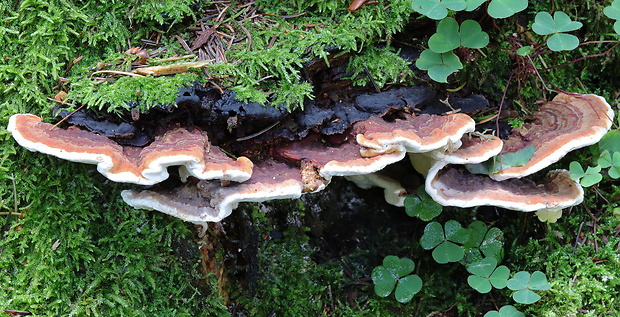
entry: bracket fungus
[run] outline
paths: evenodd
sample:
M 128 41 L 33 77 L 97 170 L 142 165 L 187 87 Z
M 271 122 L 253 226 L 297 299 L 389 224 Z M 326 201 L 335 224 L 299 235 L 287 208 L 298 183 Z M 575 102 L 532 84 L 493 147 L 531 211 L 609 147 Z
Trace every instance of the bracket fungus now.
M 208 124 L 187 129 L 175 123 L 163 125 L 148 144 L 142 147 L 122 145 L 109 138 L 71 126 L 67 129 L 57 128 L 33 115 L 18 114 L 10 117 L 8 129 L 19 144 L 28 149 L 56 156 L 70 161 L 96 164 L 98 171 L 113 181 L 153 186 L 147 189 L 124 190 L 121 194 L 124 200 L 135 208 L 154 209 L 196 224 L 223 220 L 242 202 L 258 202 L 275 199 L 297 198 L 304 194 L 323 190 L 335 175 L 348 177 L 362 187 L 380 186 L 385 189 L 386 200 L 400 206 L 407 192 L 397 181 L 375 173 L 403 159 L 408 152 L 417 170 L 426 175 L 426 190 L 439 204 L 465 207 L 491 205 L 518 210 L 531 211 L 543 209 L 557 210 L 580 203 L 583 198 L 583 189 L 564 171 L 551 171 L 545 180 L 539 183 L 521 177 L 535 172 L 558 160 L 570 150 L 597 142 L 610 127 L 613 111 L 603 98 L 591 95 L 577 96 L 560 94 L 534 114 L 534 120 L 512 134 L 504 143 L 498 137 L 469 135 L 475 130 L 475 122 L 468 115 L 459 113 L 447 115 L 412 114 L 408 101 L 397 107 L 388 106 L 385 111 L 374 110 L 353 120 L 336 133 L 324 133 L 320 128 L 307 129 L 295 138 L 267 139 L 267 134 L 253 140 L 251 149 L 246 148 L 245 138 L 222 139 L 226 131 Z M 468 172 L 463 165 L 479 163 L 499 154 L 517 151 L 527 146 L 536 146 L 536 152 L 526 167 L 510 167 L 494 175 L 478 175 Z M 231 149 L 245 148 L 251 160 L 245 157 L 231 158 L 208 139 L 216 133 L 215 144 Z M 167 167 L 179 166 L 180 186 L 170 187 L 173 182 L 158 184 L 169 177 Z M 405 96 L 413 101 L 414 90 L 399 89 L 391 95 L 396 103 Z M 356 108 L 365 98 L 374 102 L 379 99 L 365 96 L 356 99 Z M 420 89 L 421 96 L 417 102 L 428 99 L 428 90 Z M 284 120 L 284 115 L 278 112 L 273 120 Z M 328 120 L 319 115 L 320 122 Z
M 537 149 L 526 165 L 507 168 L 490 176 L 496 180 L 503 180 L 511 178 L 517 178 L 529 175 L 539 171 L 564 157 L 570 151 L 596 143 L 606 134 L 611 127 L 614 114 L 613 110 L 604 98 L 594 95 L 569 95 L 560 93 L 551 101 L 546 103 L 533 115 L 534 119 L 531 123 L 527 123 L 521 128 L 514 129 L 504 144 L 502 154 L 516 152 L 527 146 L 533 146 Z
M 240 183 L 235 183 L 223 187 L 220 182 L 200 180 L 189 178 L 185 184 L 171 189 L 131 190 L 124 190 L 121 194 L 126 203 L 136 208 L 156 210 L 193 223 L 200 224 L 207 222 L 217 222 L 228 216 L 242 202 L 260 202 L 275 199 L 300 198 L 304 187 L 299 169 L 284 164 L 270 160 L 256 164 L 252 177 L 247 181 Z
M 435 201 L 445 206 L 471 207 L 489 205 L 514 210 L 530 212 L 545 209 L 560 210 L 581 203 L 583 199 L 583 190 L 581 186 L 570 178 L 570 172 L 563 170 L 556 170 L 549 172 L 544 180 L 538 183 L 524 178 L 518 178 L 501 181 L 495 181 L 486 175 L 474 174 L 469 173 L 465 168 L 444 163 L 434 165 L 429 172 L 426 183 L 426 191 Z
M 583 187 L 571 178 L 567 170 L 551 170 L 542 181 L 535 182 L 525 177 L 543 169 L 556 162 L 571 150 L 597 143 L 611 126 L 614 113 L 609 104 L 601 97 L 593 95 L 574 95 L 560 94 L 551 101 L 545 104 L 533 115 L 534 119 L 531 123 L 525 124 L 523 128 L 514 129 L 504 144 L 501 154 L 513 153 L 531 145 L 536 148 L 531 159 L 522 166 L 512 166 L 489 175 L 472 174 L 462 166 L 454 165 L 466 163 L 447 160 L 435 162 L 429 170 L 426 181 L 426 191 L 436 202 L 447 206 L 470 207 L 488 205 L 522 211 L 546 211 L 539 214 L 553 213 L 557 219 L 562 209 L 576 205 L 583 201 Z M 467 148 L 456 150 L 457 156 Z
M 181 128 L 171 129 L 155 139 L 152 143 L 144 148 L 120 145 L 106 137 L 73 127 L 66 129 L 56 128 L 51 124 L 42 122 L 38 116 L 26 114 L 17 114 L 10 117 L 7 129 L 18 143 L 29 150 L 52 155 L 66 160 L 97 165 L 97 170 L 112 181 L 149 185 L 161 182 L 169 177 L 166 167 L 181 165 L 192 175 L 200 179 L 218 179 L 234 181 L 243 181 L 250 178 L 253 164 L 248 158 L 240 157 L 236 160 L 230 159 L 216 147 L 209 144 L 207 134 L 196 128 L 192 132 Z

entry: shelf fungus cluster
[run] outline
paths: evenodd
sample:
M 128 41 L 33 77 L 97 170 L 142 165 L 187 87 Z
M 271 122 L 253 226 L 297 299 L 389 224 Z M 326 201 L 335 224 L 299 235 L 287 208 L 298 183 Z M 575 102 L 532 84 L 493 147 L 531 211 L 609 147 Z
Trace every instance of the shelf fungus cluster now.
M 593 95 L 571 96 L 560 94 L 536 113 L 533 121 L 516 130 L 504 141 L 492 136 L 473 136 L 475 122 L 469 116 L 460 113 L 445 115 L 414 114 L 401 110 L 382 116 L 375 116 L 352 123 L 343 133 L 324 135 L 315 131 L 298 140 L 281 140 L 267 144 L 261 153 L 251 157 L 234 157 L 209 142 L 208 133 L 196 127 L 171 126 L 160 132 L 147 146 L 122 145 L 106 137 L 74 127 L 63 129 L 41 121 L 39 117 L 27 114 L 18 114 L 10 117 L 8 129 L 19 144 L 31 151 L 37 151 L 75 162 L 96 164 L 99 172 L 111 180 L 148 186 L 141 189 L 122 191 L 122 199 L 135 208 L 154 209 L 197 224 L 223 220 L 242 202 L 257 202 L 275 199 L 297 198 L 304 194 L 323 190 L 334 176 L 346 176 L 363 187 L 378 186 L 385 188 L 386 198 L 392 204 L 401 205 L 407 193 L 397 182 L 375 173 L 409 155 L 417 170 L 426 176 L 426 190 L 439 204 L 464 207 L 491 205 L 517 210 L 530 211 L 545 209 L 558 210 L 580 203 L 583 198 L 583 189 L 564 171 L 551 171 L 543 181 L 535 182 L 524 177 L 540 170 L 557 161 L 569 151 L 597 142 L 611 126 L 612 110 L 602 98 Z M 525 166 L 513 166 L 489 175 L 473 174 L 467 170 L 467 165 L 481 163 L 502 154 L 515 152 L 529 146 L 535 147 L 535 152 Z M 178 167 L 182 183 L 178 186 L 160 186 L 168 177 L 170 167 Z

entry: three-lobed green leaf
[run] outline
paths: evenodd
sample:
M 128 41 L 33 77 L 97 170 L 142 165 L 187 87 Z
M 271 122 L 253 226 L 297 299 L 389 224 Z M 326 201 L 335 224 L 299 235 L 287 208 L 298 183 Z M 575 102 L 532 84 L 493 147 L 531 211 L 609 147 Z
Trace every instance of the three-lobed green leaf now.
M 425 191 L 424 186 L 420 186 L 417 191 L 417 195 L 410 195 L 404 199 L 404 204 L 405 210 L 407 214 L 411 217 L 418 217 L 424 221 L 429 221 L 441 214 L 443 207 L 432 199 Z
M 417 275 L 409 275 L 415 269 L 415 264 L 411 259 L 405 258 L 400 258 L 396 256 L 386 256 L 383 261 L 383 265 L 374 268 L 371 274 L 371 277 L 375 286 L 375 294 L 381 297 L 386 297 L 390 295 L 396 285 L 395 296 L 400 303 L 405 303 L 411 300 L 421 289 L 423 282 Z
M 541 297 L 531 290 L 547 290 L 551 288 L 550 284 L 548 284 L 545 274 L 539 271 L 536 271 L 531 274 L 524 271 L 519 271 L 511 279 L 507 281 L 507 288 L 517 291 L 513 295 L 513 299 L 517 302 L 523 304 L 531 304 L 539 300 Z
M 489 42 L 489 37 L 487 33 L 483 31 L 479 23 L 472 20 L 466 20 L 459 26 L 458 22 L 454 19 L 449 17 L 450 18 L 445 18 L 438 23 L 436 33 L 431 36 L 428 42 L 429 48 L 436 53 L 445 53 L 461 46 L 472 48 L 484 48 Z
M 455 220 L 448 220 L 444 226 L 437 222 L 431 222 L 425 227 L 424 232 L 420 240 L 420 244 L 424 249 L 429 250 L 434 248 L 432 255 L 436 262 L 441 264 L 460 261 L 464 256 L 464 248 L 460 245 L 456 245 L 465 243 L 469 238 L 469 234 L 468 230 L 464 228 Z
M 579 44 L 579 40 L 576 36 L 562 33 L 576 30 L 582 27 L 583 23 L 576 21 L 572 21 L 568 15 L 561 11 L 556 11 L 552 17 L 550 13 L 546 12 L 540 12 L 536 15 L 535 20 L 532 26 L 532 30 L 539 35 L 546 35 L 553 34 L 547 41 L 547 45 L 552 51 L 574 50 Z
M 451 74 L 463 68 L 463 66 L 459 59 L 453 52 L 439 53 L 434 52 L 429 49 L 427 49 L 422 52 L 420 56 L 416 61 L 415 66 L 422 70 L 427 70 L 429 77 L 435 81 L 443 83 L 447 83 L 447 77 Z

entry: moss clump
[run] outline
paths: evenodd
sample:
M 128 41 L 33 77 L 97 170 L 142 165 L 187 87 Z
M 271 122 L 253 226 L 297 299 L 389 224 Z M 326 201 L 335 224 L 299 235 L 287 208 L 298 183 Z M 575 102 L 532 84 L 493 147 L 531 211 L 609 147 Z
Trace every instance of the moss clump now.
M 142 111 L 147 111 L 152 107 L 158 105 L 175 105 L 175 101 L 179 88 L 199 79 L 199 75 L 192 73 L 186 73 L 173 76 L 152 77 L 154 76 L 136 77 L 123 76 L 111 83 L 106 81 L 95 86 L 96 80 L 88 79 L 79 80 L 72 84 L 67 98 L 87 105 L 92 109 L 102 110 L 110 112 L 119 113 L 123 110 L 128 110 L 131 104 L 136 105 Z

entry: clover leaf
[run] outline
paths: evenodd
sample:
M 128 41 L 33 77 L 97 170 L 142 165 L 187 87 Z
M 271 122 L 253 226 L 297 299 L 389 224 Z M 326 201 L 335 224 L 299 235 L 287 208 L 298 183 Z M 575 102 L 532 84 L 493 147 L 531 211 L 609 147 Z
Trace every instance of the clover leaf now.
M 429 221 L 441 214 L 443 207 L 432 199 L 425 191 L 424 186 L 420 186 L 417 191 L 417 195 L 410 195 L 404 199 L 404 204 L 405 210 L 407 214 L 411 217 L 418 217 L 424 221 Z
M 517 13 L 526 9 L 528 5 L 528 0 L 492 0 L 489 5 L 487 11 L 490 16 L 496 19 L 500 19 L 509 17 Z
M 614 0 L 610 6 L 604 8 L 603 12 L 609 18 L 617 20 L 614 24 L 614 31 L 618 34 L 620 34 L 620 20 L 620 8 L 620 0 Z
M 374 268 L 371 274 L 371 277 L 375 286 L 375 294 L 381 297 L 386 297 L 390 295 L 396 286 L 395 296 L 398 301 L 402 303 L 406 303 L 412 299 L 414 295 L 420 291 L 423 283 L 421 279 L 416 275 L 409 275 L 415 269 L 415 264 L 411 259 L 405 258 L 400 258 L 396 256 L 386 256 L 383 261 L 383 265 Z
M 435 20 L 440 20 L 446 17 L 449 10 L 460 11 L 466 8 L 467 4 L 465 0 L 412 0 L 412 8 L 419 13 L 428 17 Z
M 582 22 L 572 21 L 566 13 L 559 11 L 554 13 L 553 17 L 547 12 L 540 12 L 536 15 L 535 20 L 532 26 L 532 30 L 539 35 L 546 35 L 553 34 L 547 41 L 547 45 L 552 51 L 573 50 L 579 45 L 579 40 L 576 36 L 562 33 L 576 30 L 582 27 Z
M 487 1 L 485 0 L 466 0 L 466 6 L 465 11 L 469 11 L 468 12 L 472 11 L 476 9 L 482 4 Z
M 456 220 L 448 220 L 443 227 L 437 222 L 431 222 L 425 227 L 424 232 L 420 240 L 420 244 L 424 249 L 429 250 L 434 248 L 432 255 L 436 262 L 443 264 L 451 262 L 459 262 L 464 256 L 464 248 L 459 244 L 463 244 L 468 240 L 469 236 L 467 229 L 464 229 Z
M 416 67 L 422 70 L 427 70 L 430 78 L 438 82 L 447 83 L 447 77 L 451 74 L 463 68 L 463 66 L 457 56 L 453 52 L 449 52 L 440 54 L 436 53 L 429 49 L 427 49 L 422 52 L 420 56 L 416 61 Z
M 574 161 L 569 164 L 569 170 L 571 175 L 571 179 L 577 181 L 581 178 L 580 184 L 584 187 L 589 187 L 596 184 L 602 180 L 602 175 L 600 174 L 601 168 L 600 164 L 594 167 L 588 167 L 585 173 L 583 169 L 579 162 Z
M 527 146 L 516 152 L 502 154 L 494 157 L 482 163 L 464 165 L 469 172 L 477 174 L 492 174 L 500 172 L 501 170 L 516 166 L 525 166 L 533 156 L 537 148 L 533 146 Z
M 507 288 L 517 291 L 512 296 L 515 301 L 522 304 L 531 304 L 537 301 L 542 297 L 535 293 L 531 290 L 547 290 L 551 288 L 546 279 L 545 274 L 539 271 L 536 271 L 530 275 L 530 273 L 523 271 L 519 271 L 511 279 L 507 281 Z
M 613 166 L 613 159 L 611 154 L 607 151 L 606 151 L 599 157 L 598 161 L 598 165 L 602 167 L 600 168 L 607 168 Z
M 475 221 L 468 226 L 469 238 L 463 245 L 465 249 L 465 256 L 463 264 L 475 262 L 482 259 L 484 257 L 490 257 L 495 258 L 499 263 L 503 256 L 503 232 L 497 228 L 489 228 L 481 221 Z
M 611 178 L 616 179 L 620 178 L 620 152 L 614 152 L 613 156 L 612 165 L 609 170 L 608 174 Z
M 489 37 L 487 33 L 483 31 L 479 23 L 472 20 L 467 20 L 463 22 L 459 28 L 458 22 L 452 18 L 445 18 L 438 23 L 437 29 L 436 33 L 431 36 L 428 42 L 430 49 L 437 53 L 445 53 L 461 46 L 472 48 L 481 48 L 486 46 L 489 42 Z
M 477 291 L 484 294 L 489 292 L 494 287 L 498 289 L 502 289 L 506 287 L 506 284 L 510 274 L 510 270 L 505 266 L 501 266 L 497 267 L 498 261 L 494 258 L 485 258 L 475 262 L 467 266 L 467 269 L 472 275 L 468 277 L 468 284 Z
M 601 152 L 607 151 L 611 153 L 616 152 L 620 152 L 620 131 L 616 130 L 611 130 L 605 134 L 601 139 L 598 144 L 598 146 Z
M 525 317 L 524 313 L 523 313 L 519 311 L 514 307 L 510 305 L 507 305 L 500 308 L 499 311 L 490 311 L 486 313 L 483 317 Z

